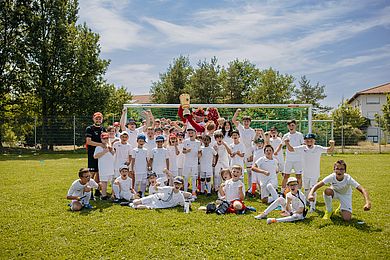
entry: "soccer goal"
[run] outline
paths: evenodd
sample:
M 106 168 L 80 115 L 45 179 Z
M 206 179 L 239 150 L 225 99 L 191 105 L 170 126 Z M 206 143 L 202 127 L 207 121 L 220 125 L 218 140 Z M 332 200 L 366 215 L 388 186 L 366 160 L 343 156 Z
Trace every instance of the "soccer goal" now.
M 287 132 L 286 122 L 292 119 L 297 120 L 297 130 L 305 134 L 308 133 L 315 133 L 318 137 L 319 144 L 326 144 L 328 140 L 332 139 L 333 133 L 332 120 L 312 120 L 312 104 L 191 104 L 191 109 L 203 108 L 205 110 L 212 107 L 218 109 L 220 116 L 230 121 L 238 108 L 242 110 L 238 118 L 240 121 L 243 116 L 251 116 L 252 120 L 251 125 L 252 128 L 262 128 L 266 131 L 273 126 L 278 128 L 279 132 L 283 133 Z M 180 120 L 177 114 L 179 104 L 125 104 L 123 108 L 127 108 L 127 117 L 133 118 L 139 122 L 144 119 L 144 115 L 142 112 L 146 110 L 151 110 L 155 118 L 159 119 L 164 118 L 172 120 Z

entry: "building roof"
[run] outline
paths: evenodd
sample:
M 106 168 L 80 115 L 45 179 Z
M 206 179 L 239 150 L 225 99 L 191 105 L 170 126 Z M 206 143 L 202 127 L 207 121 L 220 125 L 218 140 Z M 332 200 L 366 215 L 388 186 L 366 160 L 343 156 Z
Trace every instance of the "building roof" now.
M 352 98 L 348 100 L 348 103 L 350 103 L 360 95 L 380 94 L 389 94 L 390 92 L 390 82 L 381 85 L 366 89 L 355 93 Z
M 132 102 L 132 103 L 139 104 L 149 104 L 153 103 L 151 101 L 151 95 L 149 94 L 145 94 L 141 95 L 133 95 Z

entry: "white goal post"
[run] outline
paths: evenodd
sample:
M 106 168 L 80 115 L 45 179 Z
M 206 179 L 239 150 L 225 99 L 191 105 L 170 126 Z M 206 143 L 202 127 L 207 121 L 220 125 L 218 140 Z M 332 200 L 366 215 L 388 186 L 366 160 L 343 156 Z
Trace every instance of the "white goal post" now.
M 243 108 L 292 108 L 290 109 L 297 108 L 307 108 L 308 110 L 307 121 L 308 119 L 308 132 L 311 133 L 312 131 L 312 112 L 313 104 L 191 104 L 191 108 L 195 108 L 202 107 L 202 108 L 213 107 L 218 109 L 221 108 L 236 108 L 234 109 Z M 127 109 L 129 108 L 136 109 L 141 109 L 145 110 L 153 108 L 178 108 L 180 104 L 124 104 L 123 107 Z M 254 118 L 252 119 L 256 120 L 259 118 Z

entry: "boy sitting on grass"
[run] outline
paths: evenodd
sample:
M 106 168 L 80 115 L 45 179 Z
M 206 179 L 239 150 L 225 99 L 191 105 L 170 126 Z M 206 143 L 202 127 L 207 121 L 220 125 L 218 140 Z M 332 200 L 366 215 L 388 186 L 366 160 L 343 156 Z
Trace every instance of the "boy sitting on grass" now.
M 245 196 L 244 191 L 244 184 L 241 179 L 242 173 L 242 167 L 239 165 L 233 165 L 232 168 L 232 178 L 226 181 L 224 187 L 225 188 L 220 189 L 220 192 L 222 196 L 224 196 L 225 200 L 230 203 L 230 206 L 228 210 L 229 213 L 238 213 L 241 211 L 245 210 L 246 208 L 243 202 Z
M 129 174 L 129 169 L 127 165 L 123 165 L 119 167 L 120 176 L 116 178 L 114 182 L 112 187 L 115 198 L 113 201 L 114 203 L 118 203 L 120 199 L 125 199 L 123 200 L 129 201 L 135 198 L 139 198 L 137 193 L 133 188 L 132 189 L 133 185 L 132 179 L 128 176 Z
M 290 222 L 304 219 L 305 215 L 304 212 L 306 204 L 306 199 L 304 195 L 298 188 L 298 183 L 297 178 L 293 177 L 288 177 L 287 184 L 290 190 L 286 195 L 286 199 L 280 197 L 276 200 L 270 205 L 268 207 L 263 213 L 254 217 L 257 219 L 262 219 L 266 218 L 269 213 L 274 210 L 279 206 L 281 206 L 283 211 L 282 213 L 284 217 L 282 218 L 267 218 L 267 224 L 279 222 Z
M 351 187 L 355 188 L 360 192 L 361 192 L 365 199 L 364 211 L 369 211 L 371 208 L 371 202 L 367 191 L 346 172 L 346 163 L 342 160 L 338 160 L 334 165 L 334 172 L 326 177 L 321 181 L 316 184 L 311 190 L 308 196 L 308 201 L 314 201 L 315 199 L 314 193 L 320 188 L 326 184 L 331 184 L 330 188 L 326 188 L 323 194 L 326 210 L 325 214 L 322 219 L 330 219 L 331 215 L 333 214 L 332 209 L 332 200 L 336 199 L 340 201 L 340 207 L 334 211 L 336 213 L 340 212 L 342 217 L 346 221 L 350 221 L 352 217 L 352 191 Z
M 91 196 L 91 192 L 92 188 L 98 188 L 98 184 L 91 178 L 90 173 L 88 168 L 81 168 L 78 173 L 79 179 L 75 180 L 72 184 L 68 191 L 67 198 L 68 200 L 72 200 L 69 206 L 72 211 L 80 211 L 83 207 L 88 209 L 92 209 L 92 207 L 89 203 Z

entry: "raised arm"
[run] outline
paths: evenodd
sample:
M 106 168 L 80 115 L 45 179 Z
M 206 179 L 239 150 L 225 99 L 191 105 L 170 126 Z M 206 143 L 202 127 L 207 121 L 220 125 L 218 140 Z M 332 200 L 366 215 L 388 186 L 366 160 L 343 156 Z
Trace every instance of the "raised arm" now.
M 122 114 L 120 120 L 120 127 L 122 131 L 125 131 L 126 129 L 126 122 L 127 110 L 125 107 L 122 111 Z
M 289 139 L 286 139 L 285 142 L 287 148 L 290 152 L 294 152 L 295 151 L 293 147 L 291 146 L 290 141 Z
M 233 123 L 237 128 L 239 124 L 239 121 L 237 119 L 238 116 L 241 111 L 241 109 L 237 109 L 234 114 L 232 120 Z
M 327 148 L 327 153 L 332 153 L 334 150 L 335 145 L 335 141 L 333 140 L 329 140 L 329 145 L 331 146 Z

